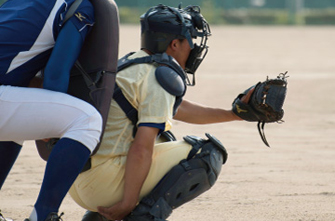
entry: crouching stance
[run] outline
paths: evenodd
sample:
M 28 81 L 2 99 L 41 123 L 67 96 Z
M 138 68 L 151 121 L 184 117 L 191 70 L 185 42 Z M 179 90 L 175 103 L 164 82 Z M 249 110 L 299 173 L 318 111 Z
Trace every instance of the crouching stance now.
M 185 141 L 192 146 L 187 158 L 182 160 L 176 165 L 160 180 L 155 188 L 146 196 L 141 200 L 137 206 L 124 220 L 127 221 L 142 221 L 165 220 L 172 212 L 172 210 L 195 198 L 212 187 L 216 181 L 220 173 L 222 165 L 227 161 L 227 153 L 224 147 L 219 140 L 207 133 L 208 140 L 193 136 L 188 136 L 184 137 Z M 109 220 L 98 213 L 88 211 L 85 215 L 82 221 L 86 221 Z
M 91 157 L 89 169 L 79 175 L 70 190 L 71 197 L 81 206 L 90 211 L 84 216 L 83 221 L 112 220 L 140 221 L 145 220 L 165 220 L 171 213 L 173 209 L 193 199 L 210 188 L 216 181 L 220 172 L 222 164 L 226 162 L 227 154 L 222 144 L 215 138 L 208 134 L 205 140 L 196 137 L 188 136 L 182 141 L 163 142 L 158 138 L 171 129 L 172 125 L 172 119 L 193 124 L 221 123 L 240 119 L 230 110 L 208 107 L 188 101 L 183 98 L 188 86 L 193 86 L 195 73 L 208 51 L 207 39 L 211 35 L 209 25 L 201 14 L 199 6 L 191 6 L 175 8 L 159 4 L 151 8 L 141 16 L 141 50 L 127 55 L 120 59 L 118 63 L 118 72 L 116 76 L 116 89 L 112 100 L 105 130 L 100 147 L 96 154 Z M 193 75 L 193 80 L 187 77 Z
M 30 140 L 57 137 L 60 139 L 52 150 L 47 163 L 43 180 L 39 195 L 28 221 L 54 221 L 59 220 L 57 213 L 63 199 L 74 181 L 98 143 L 102 128 L 102 120 L 100 115 L 94 107 L 83 101 L 70 96 L 66 94 L 42 89 L 7 86 L 0 86 L 0 122 L 1 126 L 0 141 L 7 141 L 5 142 L 0 142 L 0 188 L 2 187 L 19 153 L 24 140 Z

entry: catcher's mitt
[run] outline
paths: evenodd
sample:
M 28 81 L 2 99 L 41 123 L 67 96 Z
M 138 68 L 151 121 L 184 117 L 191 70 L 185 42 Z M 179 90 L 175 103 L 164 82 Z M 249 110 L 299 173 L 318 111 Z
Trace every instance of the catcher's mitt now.
M 287 72 L 278 75 L 276 79 L 271 79 L 267 78 L 266 81 L 257 83 L 257 84 L 251 87 L 237 97 L 234 101 L 232 105 L 232 109 L 235 114 L 244 120 L 252 122 L 258 122 L 258 129 L 261 137 L 264 143 L 269 146 L 264 133 L 264 127 L 265 123 L 276 122 L 282 122 L 284 112 L 282 108 L 286 96 L 287 86 L 287 82 L 286 77 Z M 254 90 L 251 95 L 248 103 L 241 102 L 241 98 L 248 93 L 252 89 Z

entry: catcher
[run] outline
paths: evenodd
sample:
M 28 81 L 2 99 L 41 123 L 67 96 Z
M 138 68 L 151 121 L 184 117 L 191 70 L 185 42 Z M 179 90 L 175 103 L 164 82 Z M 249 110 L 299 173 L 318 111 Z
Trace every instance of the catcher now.
M 248 121 L 265 122 L 279 121 L 283 116 L 282 106 L 285 97 L 286 85 L 260 83 L 241 94 L 234 100 L 232 110 L 206 107 L 183 99 L 187 86 L 194 86 L 194 74 L 208 52 L 207 40 L 211 34 L 209 25 L 201 14 L 199 6 L 189 6 L 185 8 L 175 8 L 163 5 L 159 5 L 148 10 L 141 18 L 141 50 L 127 55 L 119 60 L 118 74 L 116 80 L 116 90 L 111 104 L 109 117 L 102 142 L 98 151 L 91 159 L 89 169 L 79 175 L 70 191 L 71 196 L 79 205 L 88 210 L 83 219 L 84 221 L 105 220 L 147 221 L 152 220 L 166 220 L 175 208 L 195 198 L 212 187 L 220 174 L 221 166 L 227 161 L 227 153 L 221 142 L 211 135 L 206 133 L 206 139 L 192 136 L 186 136 L 183 141 L 175 141 L 167 142 L 161 137 L 172 127 L 170 119 L 196 124 L 218 123 L 244 119 Z M 280 113 L 275 117 L 271 117 L 271 108 Z M 286 82 L 284 74 L 276 81 Z M 187 73 L 193 76 L 193 80 L 189 80 Z M 274 102 L 277 105 L 272 106 L 272 100 L 279 100 Z M 200 43 L 193 43 L 197 37 Z M 263 92 L 267 95 L 265 100 Z
M 218 123 L 244 119 L 247 111 L 253 121 L 259 121 L 263 113 L 251 112 L 252 100 L 257 97 L 258 85 L 238 96 L 233 105 L 233 110 L 206 107 L 183 99 L 188 86 L 194 86 L 194 74 L 208 52 L 207 40 L 211 34 L 209 25 L 200 13 L 200 7 L 196 6 L 174 8 L 160 4 L 151 8 L 141 16 L 141 50 L 127 55 L 119 60 L 118 71 L 116 79 L 116 86 L 103 139 L 97 153 L 91 157 L 88 167 L 78 177 L 70 190 L 70 195 L 79 205 L 88 210 L 82 221 L 111 220 L 140 221 L 166 220 L 175 208 L 195 198 L 212 187 L 218 178 L 222 165 L 227 161 L 227 153 L 222 143 L 213 136 L 206 133 L 206 139 L 193 136 L 186 136 L 183 141 L 176 141 L 169 131 L 171 127 L 171 119 L 196 124 Z M 187 73 L 193 76 L 193 80 L 189 80 Z

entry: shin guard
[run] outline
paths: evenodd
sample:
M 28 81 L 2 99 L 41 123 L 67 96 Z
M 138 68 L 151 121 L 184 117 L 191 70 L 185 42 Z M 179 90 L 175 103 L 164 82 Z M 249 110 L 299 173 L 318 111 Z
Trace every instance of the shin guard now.
M 221 142 L 209 134 L 206 134 L 208 140 L 193 136 L 184 137 L 184 140 L 192 145 L 193 147 L 189 154 L 187 159 L 183 160 L 177 165 L 172 168 L 162 179 L 153 190 L 150 194 L 143 198 L 136 208 L 123 221 L 161 221 L 166 219 L 172 212 L 172 210 L 189 201 L 195 198 L 212 187 L 216 181 L 221 170 L 222 165 L 227 161 L 227 153 Z

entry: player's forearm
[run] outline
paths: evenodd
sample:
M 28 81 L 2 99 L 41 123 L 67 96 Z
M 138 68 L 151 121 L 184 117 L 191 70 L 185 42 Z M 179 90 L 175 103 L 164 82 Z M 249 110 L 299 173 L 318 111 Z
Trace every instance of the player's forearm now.
M 140 151 L 136 148 L 131 148 L 128 154 L 127 159 L 126 169 L 125 176 L 125 186 L 123 200 L 127 204 L 131 207 L 135 207 L 138 201 L 140 191 L 145 180 L 149 172 L 151 164 L 152 158 L 152 152 L 148 151 Z
M 184 100 L 178 109 L 177 113 L 174 117 L 174 119 L 185 122 L 189 123 L 198 124 L 207 124 L 216 123 L 227 122 L 236 120 L 240 120 L 239 119 L 231 110 L 224 110 L 224 109 L 208 107 L 204 106 L 188 101 Z
M 152 160 L 153 149 L 158 130 L 159 129 L 150 127 L 140 126 L 137 131 L 134 141 L 128 153 L 126 166 L 125 177 L 125 186 L 123 200 L 127 205 L 136 207 L 135 206 L 138 201 L 140 191 L 145 180 L 149 172 Z

